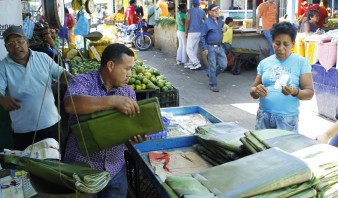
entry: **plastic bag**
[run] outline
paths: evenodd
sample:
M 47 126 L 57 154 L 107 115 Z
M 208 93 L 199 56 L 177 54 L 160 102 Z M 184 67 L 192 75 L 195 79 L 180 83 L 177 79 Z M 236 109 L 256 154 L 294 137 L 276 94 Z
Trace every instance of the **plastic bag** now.
M 89 32 L 89 26 L 88 19 L 85 17 L 83 12 L 81 13 L 79 13 L 79 18 L 73 32 L 76 35 L 81 35 L 83 36 L 88 34 Z

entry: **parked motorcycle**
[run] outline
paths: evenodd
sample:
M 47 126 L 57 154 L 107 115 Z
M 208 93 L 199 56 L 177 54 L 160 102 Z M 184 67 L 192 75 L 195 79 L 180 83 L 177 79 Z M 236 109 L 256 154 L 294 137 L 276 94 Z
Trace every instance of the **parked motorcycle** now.
M 121 23 L 117 23 L 116 25 L 120 39 L 124 44 L 128 44 L 133 43 L 136 48 L 142 51 L 145 51 L 151 48 L 153 44 L 152 37 L 151 39 L 151 34 L 143 30 L 146 26 L 146 22 L 140 20 L 138 24 L 133 24 L 129 26 L 124 25 Z

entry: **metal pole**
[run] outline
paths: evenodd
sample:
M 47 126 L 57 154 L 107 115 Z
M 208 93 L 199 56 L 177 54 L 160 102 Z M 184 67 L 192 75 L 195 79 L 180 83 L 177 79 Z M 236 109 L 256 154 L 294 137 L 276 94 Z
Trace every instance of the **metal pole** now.
M 256 14 L 257 4 L 256 6 L 257 2 L 256 0 L 253 0 L 253 10 L 252 8 L 253 16 L 253 27 L 256 27 Z
M 178 9 L 179 1 L 177 0 L 175 0 L 175 15 L 174 17 L 175 19 L 178 13 Z

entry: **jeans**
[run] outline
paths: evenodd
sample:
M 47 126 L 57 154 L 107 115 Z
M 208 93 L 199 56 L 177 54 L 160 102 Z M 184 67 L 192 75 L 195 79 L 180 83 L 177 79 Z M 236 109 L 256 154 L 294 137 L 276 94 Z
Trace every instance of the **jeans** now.
M 120 172 L 119 172 L 112 178 L 104 189 L 95 195 L 91 196 L 91 198 L 125 198 L 127 197 L 128 185 L 127 179 L 126 166 L 124 166 L 121 170 Z
M 293 116 L 285 116 L 272 114 L 261 110 L 258 110 L 256 120 L 256 124 L 255 128 L 256 130 L 267 129 L 279 129 L 296 132 L 298 133 L 298 123 L 299 119 L 298 118 L 298 114 Z
M 186 50 L 189 60 L 189 62 L 194 64 L 198 64 L 200 63 L 197 57 L 198 49 L 199 48 L 200 36 L 201 33 L 199 32 L 194 32 L 192 33 L 188 33 L 187 41 Z
M 264 36 L 267 40 L 269 44 L 270 52 L 269 50 L 270 55 L 273 55 L 274 53 L 274 51 L 272 43 L 272 36 L 270 32 L 270 30 L 264 30 L 262 31 Z
M 185 37 L 185 32 L 179 31 L 177 31 L 177 37 L 179 42 L 179 46 L 177 50 L 177 56 L 176 58 L 177 62 L 182 63 L 188 63 L 189 61 L 186 50 L 187 40 L 186 35 Z
M 207 45 L 208 53 L 207 57 L 208 61 L 208 65 L 209 85 L 212 86 L 217 86 L 217 81 L 216 77 L 226 69 L 227 65 L 227 58 L 226 58 L 224 50 L 222 46 L 218 47 L 210 46 L 212 45 Z
M 333 136 L 331 140 L 330 139 L 329 144 L 333 146 L 338 147 L 338 135 L 334 135 L 336 136 Z

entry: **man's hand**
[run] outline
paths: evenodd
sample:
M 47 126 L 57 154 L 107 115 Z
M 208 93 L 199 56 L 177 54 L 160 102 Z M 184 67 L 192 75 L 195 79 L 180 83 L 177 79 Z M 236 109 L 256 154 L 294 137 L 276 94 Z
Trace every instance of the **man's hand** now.
M 208 50 L 205 50 L 201 52 L 204 53 L 202 54 L 207 56 L 208 54 Z
M 258 97 L 263 98 L 267 96 L 268 94 L 268 89 L 261 84 L 257 85 L 254 91 L 254 92 Z
M 142 135 L 144 136 L 138 135 L 134 136 L 133 138 L 129 139 L 129 142 L 132 143 L 140 143 L 144 141 L 148 140 L 147 135 Z
M 261 29 L 260 28 L 256 28 L 256 33 L 261 34 Z
M 7 111 L 12 111 L 20 109 L 21 107 L 20 103 L 21 101 L 12 97 L 4 96 L 0 98 L 0 105 Z
M 139 106 L 136 101 L 133 100 L 127 97 L 121 96 L 114 96 L 116 101 L 116 108 L 120 111 L 126 115 L 130 116 L 134 116 L 139 113 L 140 113 L 140 109 Z

